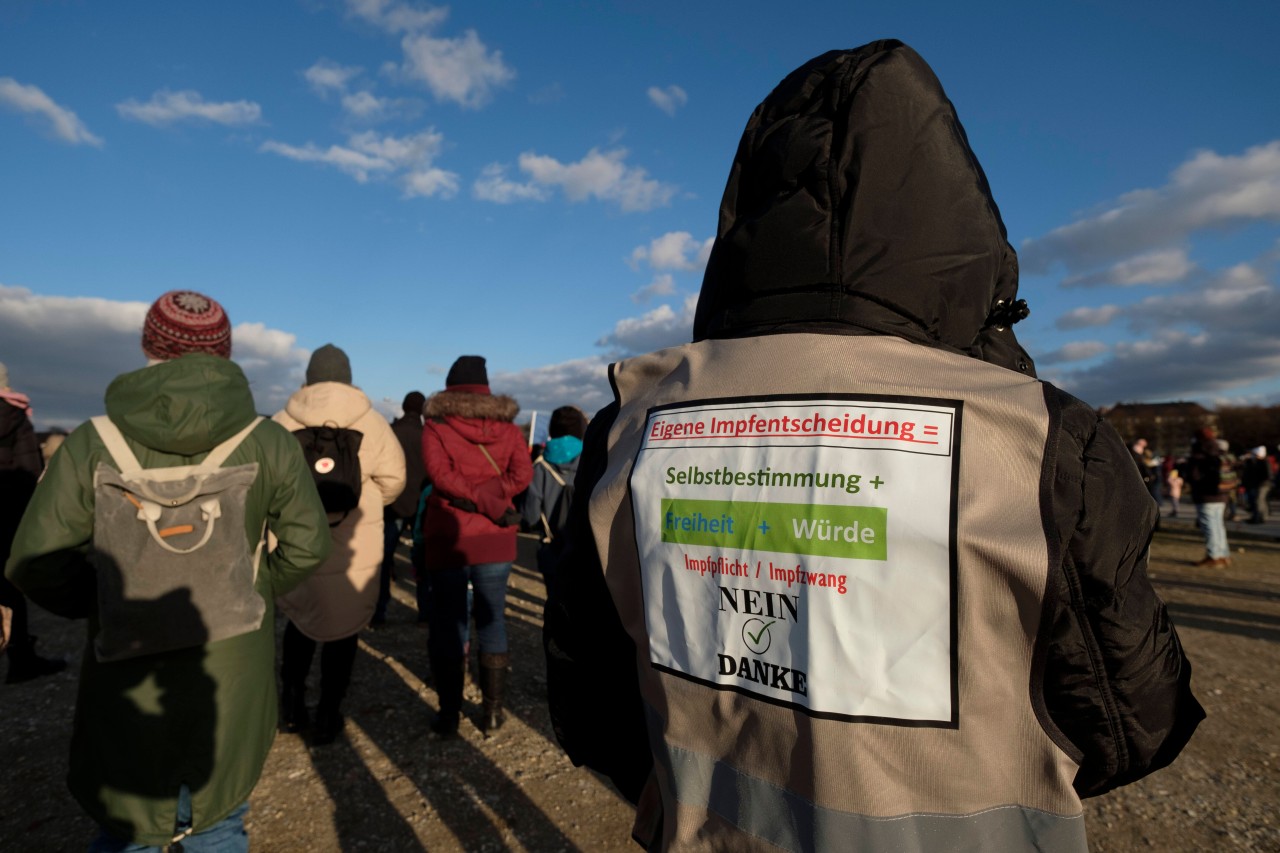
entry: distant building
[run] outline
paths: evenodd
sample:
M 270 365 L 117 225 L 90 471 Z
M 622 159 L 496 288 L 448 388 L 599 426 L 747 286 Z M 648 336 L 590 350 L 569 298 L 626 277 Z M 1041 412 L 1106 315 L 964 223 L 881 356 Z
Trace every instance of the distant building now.
M 1118 431 L 1128 444 L 1139 438 L 1146 438 L 1153 453 L 1158 456 L 1185 456 L 1189 451 L 1191 434 L 1204 427 L 1218 428 L 1218 415 L 1196 403 L 1179 401 L 1160 403 L 1118 403 L 1113 407 L 1100 410 L 1100 414 Z

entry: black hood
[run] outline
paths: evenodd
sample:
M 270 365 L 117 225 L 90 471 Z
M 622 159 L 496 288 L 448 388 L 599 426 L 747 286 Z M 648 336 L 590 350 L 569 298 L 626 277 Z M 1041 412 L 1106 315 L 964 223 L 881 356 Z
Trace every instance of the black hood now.
M 952 105 L 929 66 L 908 46 L 886 39 L 852 50 L 827 52 L 794 71 L 756 108 L 745 128 L 720 206 L 718 231 L 704 279 L 694 323 L 694 340 L 792 332 L 887 334 L 955 351 L 1034 376 L 1033 364 L 1008 327 L 1027 313 L 1017 300 L 1017 260 L 986 179 Z

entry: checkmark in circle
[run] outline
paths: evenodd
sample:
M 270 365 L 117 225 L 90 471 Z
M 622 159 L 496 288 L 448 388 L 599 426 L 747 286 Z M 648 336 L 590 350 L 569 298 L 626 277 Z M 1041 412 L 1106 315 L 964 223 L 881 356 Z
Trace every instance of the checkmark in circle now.
M 771 620 L 767 623 L 760 619 L 754 618 L 747 621 L 742 627 L 742 635 L 744 642 L 753 653 L 762 654 L 768 650 L 771 644 L 771 633 L 770 628 L 777 620 Z

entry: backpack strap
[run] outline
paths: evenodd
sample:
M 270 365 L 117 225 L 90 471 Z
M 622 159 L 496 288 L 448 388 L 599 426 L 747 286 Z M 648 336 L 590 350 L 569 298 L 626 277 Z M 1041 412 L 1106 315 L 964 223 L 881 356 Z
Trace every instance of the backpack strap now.
M 485 446 L 468 440 L 443 419 L 438 419 L 438 423 L 449 428 L 451 431 L 465 442 L 478 448 L 491 466 L 500 477 L 503 473 L 503 470 L 496 462 Z
M 116 463 L 122 475 L 126 475 L 144 470 L 118 428 L 106 415 L 99 415 L 91 419 L 108 452 Z M 260 415 L 256 417 L 240 431 L 212 449 L 199 467 L 210 469 L 220 468 L 225 461 L 263 419 Z
M 220 468 L 230 456 L 264 418 L 261 416 L 257 416 L 240 431 L 215 447 L 201 463 L 201 467 L 208 468 Z
M 541 464 L 551 475 L 562 488 L 566 485 L 566 481 L 554 466 L 546 461 L 544 456 L 539 456 L 537 462 Z
M 143 470 L 135 455 L 128 445 L 118 428 L 105 414 L 91 418 L 92 422 L 107 450 L 122 475 L 127 475 Z
M 499 476 L 501 476 L 503 472 L 484 445 L 480 444 L 475 444 L 479 449 L 491 466 L 492 466 Z
M 555 480 L 559 484 L 562 489 L 566 487 L 566 481 L 552 464 L 547 462 L 544 456 L 539 456 L 536 462 L 542 465 Z M 545 544 L 549 543 L 553 540 L 553 536 L 549 521 L 545 512 L 540 512 L 540 520 L 544 530 L 544 535 L 541 540 Z

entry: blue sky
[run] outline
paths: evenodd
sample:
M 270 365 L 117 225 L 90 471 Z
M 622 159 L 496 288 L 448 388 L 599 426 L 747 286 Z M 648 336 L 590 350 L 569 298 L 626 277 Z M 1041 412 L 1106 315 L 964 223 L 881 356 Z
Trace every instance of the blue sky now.
M 275 0 L 269 3 L 11 2 L 0 4 L 0 354 L 15 387 L 32 395 L 38 426 L 71 425 L 102 410 L 101 393 L 112 376 L 142 364 L 137 335 L 146 305 L 166 289 L 193 288 L 221 300 L 235 323 L 235 357 L 250 375 L 261 410 L 273 412 L 300 383 L 309 351 L 329 341 L 348 350 L 357 383 L 390 415 L 408 390 L 436 391 L 457 354 L 485 354 L 494 390 L 515 395 L 527 412 L 572 402 L 592 411 L 607 401 L 604 366 L 620 357 L 686 341 L 728 167 L 749 112 L 786 73 L 818 53 L 894 36 L 915 47 L 939 74 L 988 176 L 1023 267 L 1021 291 L 1033 314 L 1017 328 L 1041 373 L 1095 405 L 1187 398 L 1205 403 L 1280 403 L 1280 18 L 1253 2 L 1196 3 L 814 3 L 520 2 L 435 6 L 398 0 Z

